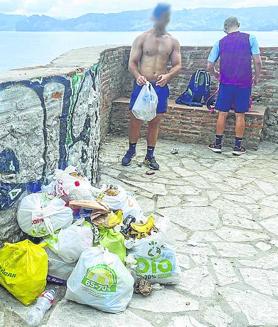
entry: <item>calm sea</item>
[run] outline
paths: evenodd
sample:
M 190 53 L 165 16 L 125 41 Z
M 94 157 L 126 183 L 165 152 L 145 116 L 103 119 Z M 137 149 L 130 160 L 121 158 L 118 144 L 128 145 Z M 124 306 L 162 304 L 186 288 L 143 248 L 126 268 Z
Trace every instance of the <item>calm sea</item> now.
M 29 66 L 48 64 L 53 59 L 65 52 L 72 49 L 90 46 L 125 44 L 129 45 L 140 32 L 0 32 L 0 71 L 5 71 L 11 69 Z M 179 39 L 182 45 L 203 46 L 211 45 L 225 34 L 221 32 L 170 32 Z M 261 46 L 278 46 L 278 30 L 271 32 L 251 32 L 257 36 Z

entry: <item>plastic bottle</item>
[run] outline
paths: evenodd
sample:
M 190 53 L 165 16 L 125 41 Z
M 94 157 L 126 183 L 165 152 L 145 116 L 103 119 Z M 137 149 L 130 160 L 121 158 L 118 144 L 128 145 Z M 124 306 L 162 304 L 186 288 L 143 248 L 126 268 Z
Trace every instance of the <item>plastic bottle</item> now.
M 27 321 L 28 325 L 34 327 L 39 326 L 46 312 L 49 310 L 53 303 L 55 298 L 55 290 L 51 289 L 53 290 L 48 290 L 42 293 L 40 297 L 37 300 L 36 304 L 32 307 L 28 313 L 27 317 Z

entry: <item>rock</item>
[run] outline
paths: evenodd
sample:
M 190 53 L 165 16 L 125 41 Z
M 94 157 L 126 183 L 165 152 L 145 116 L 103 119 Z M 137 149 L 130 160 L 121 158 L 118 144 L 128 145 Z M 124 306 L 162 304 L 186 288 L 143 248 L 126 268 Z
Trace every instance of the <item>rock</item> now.
M 271 233 L 272 233 L 276 235 L 278 235 L 278 216 L 275 217 L 271 218 L 270 218 L 261 222 L 261 225 Z
M 160 291 L 154 292 L 147 298 L 145 298 L 139 295 L 134 295 L 130 305 L 131 308 L 136 309 L 158 313 L 170 313 L 190 311 L 194 311 L 199 309 L 199 303 L 195 300 L 185 295 L 182 295 L 177 292 L 170 289 L 164 289 Z
M 150 181 L 149 183 L 141 182 L 136 182 L 128 179 L 122 179 L 122 182 L 127 183 L 125 184 L 130 185 L 136 187 L 137 189 L 141 189 L 146 191 L 155 195 L 166 195 L 167 193 L 166 188 L 164 184 L 160 184 Z
M 217 241 L 221 241 L 221 239 L 220 237 L 216 235 L 214 231 L 197 231 L 193 233 L 191 237 L 190 237 L 188 242 L 191 243 L 195 243 L 202 242 L 200 243 L 206 242 Z
M 203 196 L 187 196 L 185 199 L 184 204 L 183 202 L 182 207 L 195 207 L 193 206 L 200 207 L 208 207 L 209 203 L 208 198 Z
M 190 316 L 180 316 L 178 317 L 174 317 L 176 318 L 172 319 L 168 326 L 169 327 L 209 327 L 199 322 L 194 318 Z
M 70 301 L 63 300 L 58 303 L 52 314 L 45 327 L 59 327 L 64 326 L 73 327 L 77 326 L 98 327 L 100 326 L 105 327 L 109 327 L 113 326 L 118 327 L 126 326 L 143 327 L 141 326 L 152 327 L 151 323 L 128 310 L 122 313 L 118 314 L 110 314 L 98 311 L 88 306 L 78 304 Z
M 240 194 L 241 195 L 235 194 L 223 194 L 223 197 L 228 200 L 233 202 L 237 202 L 243 204 L 250 204 L 255 203 L 255 200 L 248 196 L 247 196 Z
M 253 230 L 259 230 L 263 229 L 259 226 L 259 224 L 254 221 L 250 219 L 247 219 L 243 216 L 236 216 L 235 214 L 225 213 L 222 217 L 223 225 L 230 226 L 240 227 L 241 228 Z
M 232 265 L 230 260 L 226 259 L 216 258 L 211 258 L 212 266 L 215 272 L 218 282 L 219 285 L 222 286 L 232 284 L 239 281 L 239 280 Z
M 277 195 L 273 195 L 271 196 L 270 196 L 266 198 L 261 201 L 261 205 L 270 207 L 278 209 L 278 197 Z
M 193 187 L 189 185 L 185 185 L 183 186 L 169 186 L 169 191 L 174 195 L 199 195 L 201 192 L 199 188 Z
M 256 256 L 257 252 L 253 246 L 248 244 L 235 243 L 229 242 L 213 242 L 213 244 L 216 248 L 219 253 L 222 257 L 240 257 L 240 258 Z
M 193 172 L 188 170 L 184 168 L 178 167 L 172 167 L 172 170 L 176 173 L 180 175 L 182 177 L 186 177 L 194 175 L 194 173 Z
M 277 191 L 275 187 L 272 183 L 266 182 L 260 180 L 256 180 L 255 182 L 263 192 L 267 195 L 271 195 L 276 193 Z
M 271 245 L 263 242 L 259 242 L 255 244 L 256 247 L 263 251 L 267 251 L 271 249 Z
M 202 207 L 187 207 L 183 208 L 176 208 L 176 211 L 169 208 L 159 210 L 159 213 L 164 216 L 169 217 L 169 219 L 183 227 L 187 228 L 194 231 L 203 230 L 211 230 L 216 228 L 220 221 L 219 220 L 218 213 L 216 209 L 209 207 L 204 208 Z
M 186 271 L 182 273 L 181 278 L 181 282 L 175 287 L 178 289 L 184 290 L 191 293 L 191 294 L 202 297 L 207 297 L 212 296 L 212 295 L 214 291 L 214 285 L 215 283 L 212 277 L 206 267 L 197 267 Z
M 215 327 L 228 327 L 233 320 L 234 319 L 222 311 L 221 307 L 217 305 L 213 306 L 211 306 L 206 309 L 204 313 L 204 319 L 208 322 Z
M 200 189 L 200 188 L 203 189 L 209 189 L 210 187 L 210 185 L 203 177 L 199 176 L 191 176 L 193 177 L 188 177 L 186 180 L 186 181 L 191 183 L 192 184 L 196 187 Z
M 278 317 L 278 301 L 269 297 L 253 291 L 247 290 L 242 290 L 229 287 L 225 287 L 218 290 L 220 293 L 235 312 L 241 312 L 245 314 L 247 318 L 250 325 L 254 326 L 277 325 Z
M 278 296 L 278 275 L 277 271 L 252 268 L 241 268 L 240 271 L 241 274 L 246 283 L 250 285 L 257 290 L 262 293 L 269 295 Z
M 168 195 L 170 196 L 164 196 L 158 197 L 157 206 L 159 208 L 176 207 L 180 204 L 181 200 L 178 196 L 172 196 Z
M 247 242 L 270 239 L 270 237 L 265 234 L 261 232 L 255 232 L 243 229 L 244 230 L 234 228 L 226 227 L 222 227 L 215 232 L 222 240 L 234 242 Z
M 272 253 L 255 260 L 241 260 L 239 261 L 242 265 L 251 267 L 267 269 L 273 269 L 278 268 L 278 253 Z
M 186 269 L 190 269 L 192 266 L 191 261 L 189 256 L 184 254 L 177 254 L 178 265 L 183 268 Z

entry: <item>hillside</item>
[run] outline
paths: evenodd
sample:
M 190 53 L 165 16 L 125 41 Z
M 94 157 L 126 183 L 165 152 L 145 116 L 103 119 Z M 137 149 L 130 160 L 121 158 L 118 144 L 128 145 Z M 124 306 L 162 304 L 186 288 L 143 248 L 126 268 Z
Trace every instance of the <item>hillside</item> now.
M 151 25 L 150 19 L 151 13 L 150 9 L 141 11 L 133 11 L 117 13 L 101 14 L 91 13 L 76 18 L 66 19 L 58 19 L 43 15 L 23 16 L 5 15 L 0 13 L 0 30 L 5 31 L 138 31 L 148 29 Z M 226 8 L 203 8 L 186 10 L 174 11 L 172 17 L 169 29 L 185 31 L 222 30 L 225 18 L 232 15 L 239 18 L 243 30 L 254 30 L 265 31 L 278 30 L 278 5 L 271 7 L 259 7 L 234 9 Z

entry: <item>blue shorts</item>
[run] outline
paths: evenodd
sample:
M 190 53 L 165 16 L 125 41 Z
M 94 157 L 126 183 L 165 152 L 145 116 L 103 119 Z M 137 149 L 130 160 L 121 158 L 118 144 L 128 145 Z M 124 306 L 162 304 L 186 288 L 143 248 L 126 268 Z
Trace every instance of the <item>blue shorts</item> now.
M 162 114 L 167 112 L 168 102 L 169 94 L 169 90 L 168 85 L 167 85 L 163 87 L 157 86 L 155 82 L 151 84 L 152 85 L 158 97 L 157 114 Z M 131 95 L 129 108 L 130 108 L 131 111 L 139 94 L 142 88 L 142 86 L 139 86 L 135 81 L 134 86 L 134 87 Z
M 250 100 L 252 89 L 251 87 L 243 87 L 232 85 L 220 84 L 218 96 L 216 103 L 216 109 L 222 112 L 228 112 L 231 110 L 235 110 L 236 113 L 244 113 L 249 111 L 250 107 Z

